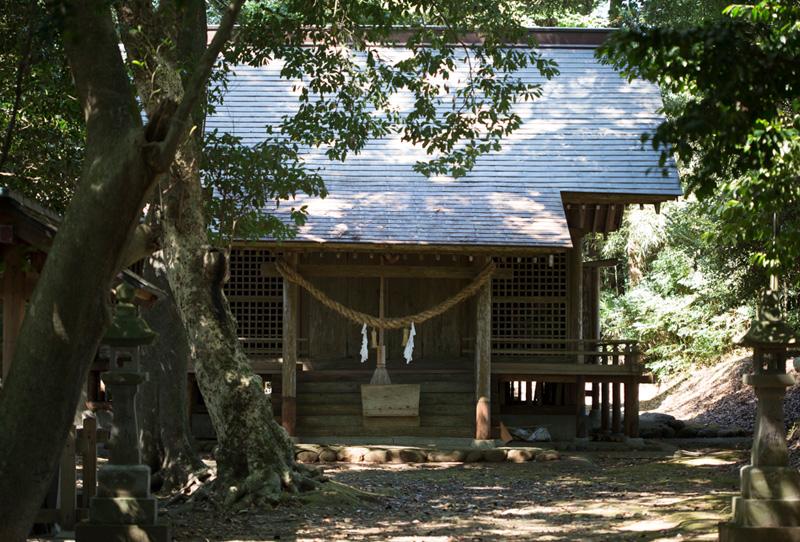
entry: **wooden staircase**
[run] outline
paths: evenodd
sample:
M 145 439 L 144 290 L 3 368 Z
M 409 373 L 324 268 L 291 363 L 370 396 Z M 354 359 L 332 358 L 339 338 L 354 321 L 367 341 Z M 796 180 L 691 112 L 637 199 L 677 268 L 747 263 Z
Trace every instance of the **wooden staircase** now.
M 362 416 L 360 385 L 369 383 L 372 371 L 316 371 L 299 374 L 297 386 L 297 433 L 299 437 L 366 436 L 375 437 L 390 436 L 459 437 L 470 438 L 474 436 L 475 427 L 474 380 L 472 373 L 467 371 L 447 372 L 404 371 L 389 372 L 393 383 L 420 383 L 420 426 L 408 426 L 390 419 L 370 419 L 367 427 Z

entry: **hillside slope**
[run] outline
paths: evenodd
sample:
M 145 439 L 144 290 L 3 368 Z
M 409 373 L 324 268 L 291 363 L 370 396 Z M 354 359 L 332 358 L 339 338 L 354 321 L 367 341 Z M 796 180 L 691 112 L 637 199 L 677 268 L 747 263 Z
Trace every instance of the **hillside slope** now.
M 658 395 L 651 400 L 642 403 L 642 411 L 660 412 L 688 422 L 702 425 L 713 424 L 723 427 L 738 427 L 752 433 L 755 419 L 756 405 L 755 395 L 752 388 L 742 383 L 742 376 L 752 370 L 751 358 L 742 351 L 725 357 L 716 364 L 708 367 L 699 367 L 687 375 L 682 375 L 661 383 Z M 793 464 L 800 466 L 800 385 L 796 384 L 787 390 L 784 406 Z M 798 378 L 790 360 L 787 364 L 787 372 Z

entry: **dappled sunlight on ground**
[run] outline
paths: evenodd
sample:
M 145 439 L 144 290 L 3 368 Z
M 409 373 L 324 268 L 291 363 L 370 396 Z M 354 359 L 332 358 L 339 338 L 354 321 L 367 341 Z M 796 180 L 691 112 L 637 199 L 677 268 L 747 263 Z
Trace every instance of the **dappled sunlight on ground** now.
M 659 456 L 655 454 L 586 454 L 550 463 L 498 464 L 411 464 L 393 465 L 335 464 L 325 468 L 332 479 L 380 495 L 375 501 L 354 502 L 328 489 L 310 499 L 309 504 L 289 503 L 274 509 L 225 514 L 210 509 L 170 510 L 177 541 L 347 540 L 438 541 L 482 540 L 593 541 L 641 541 L 714 540 L 716 535 L 716 524 L 730 513 L 730 498 L 738 489 L 738 468 L 745 456 L 727 451 L 688 456 Z

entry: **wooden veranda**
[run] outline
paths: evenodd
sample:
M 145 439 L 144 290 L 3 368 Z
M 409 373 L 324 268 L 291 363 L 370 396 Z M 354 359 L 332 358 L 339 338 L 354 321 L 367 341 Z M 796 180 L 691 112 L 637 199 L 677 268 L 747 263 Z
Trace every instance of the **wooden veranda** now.
M 501 420 L 508 425 L 548 425 L 559 438 L 586 437 L 595 417 L 600 431 L 638 436 L 638 383 L 647 380 L 635 342 L 599 339 L 598 315 L 599 271 L 607 262 L 583 262 L 578 249 L 563 251 L 533 251 L 519 256 L 429 252 L 425 253 L 286 250 L 241 246 L 231 254 L 231 279 L 226 289 L 242 338 L 257 373 L 262 374 L 272 396 L 274 410 L 289 433 L 303 437 L 332 436 L 455 436 L 485 439 L 498 437 Z M 374 347 L 366 364 L 359 363 L 360 326 L 336 314 L 302 289 L 281 277 L 273 264 L 278 258 L 289 263 L 327 294 L 361 310 L 378 314 L 379 280 L 386 281 L 386 315 L 406 315 L 436 303 L 462 289 L 489 260 L 497 266 L 492 282 L 466 301 L 419 327 L 413 362 L 407 365 L 402 358 L 403 332 L 386 332 L 387 367 L 393 383 L 419 384 L 421 392 L 418 416 L 377 419 L 363 414 L 360 386 L 369 382 L 376 363 Z M 200 436 L 213 435 L 196 390 L 193 395 L 193 422 Z

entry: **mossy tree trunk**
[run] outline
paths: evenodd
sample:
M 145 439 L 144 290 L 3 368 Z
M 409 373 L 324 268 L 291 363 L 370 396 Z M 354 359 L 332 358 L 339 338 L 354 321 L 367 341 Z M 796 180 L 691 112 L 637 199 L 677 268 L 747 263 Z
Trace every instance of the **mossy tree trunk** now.
M 228 275 L 228 256 L 226 251 L 209 245 L 199 162 L 201 158 L 203 113 L 199 111 L 194 116 L 195 134 L 183 142 L 168 177 L 159 183 L 160 212 L 164 268 L 186 331 L 195 374 L 218 438 L 217 456 L 219 487 L 228 492 L 225 498 L 230 502 L 241 500 L 275 502 L 284 490 L 292 492 L 314 487 L 313 475 L 294 461 L 293 446 L 285 431 L 275 422 L 262 380 L 254 372 L 238 340 L 236 325 L 222 288 Z M 170 11 L 153 12 L 146 4 L 138 6 L 144 13 L 120 11 L 120 19 L 130 28 L 129 22 L 147 20 L 150 24 L 139 27 L 138 33 L 124 32 L 123 37 L 127 50 L 142 68 L 134 70 L 140 97 L 149 111 L 153 106 L 152 99 L 167 96 L 178 101 L 184 92 L 179 67 L 188 60 L 203 53 L 206 38 L 205 3 L 200 0 L 191 0 Z M 177 45 L 171 52 L 153 48 L 148 45 L 162 43 L 168 37 Z
M 52 18 L 63 24 L 62 34 L 78 97 L 86 119 L 85 161 L 81 179 L 51 248 L 19 335 L 14 359 L 0 395 L 0 540 L 14 542 L 25 540 L 56 469 L 91 362 L 109 322 L 109 289 L 124 261 L 126 248 L 139 222 L 143 206 L 156 179 L 168 170 L 180 141 L 185 138 L 188 117 L 199 101 L 198 89 L 205 86 L 212 65 L 231 31 L 242 1 L 235 0 L 224 17 L 212 47 L 196 66 L 184 100 L 180 103 L 166 102 L 153 112 L 147 127 L 143 126 L 119 47 L 118 36 L 108 2 L 101 0 L 76 0 L 52 3 Z
M 158 336 L 154 344 L 144 349 L 142 357 L 142 370 L 149 373 L 149 381 L 141 386 L 137 400 L 137 406 L 139 415 L 143 462 L 151 467 L 155 486 L 164 491 L 174 491 L 184 486 L 193 475 L 202 475 L 206 467 L 191 442 L 187 406 L 187 375 L 189 356 L 188 340 L 166 277 L 162 255 L 160 251 L 147 258 L 144 268 L 144 277 L 167 293 L 168 297 L 159 300 L 156 305 L 142 312 L 144 317 Z

